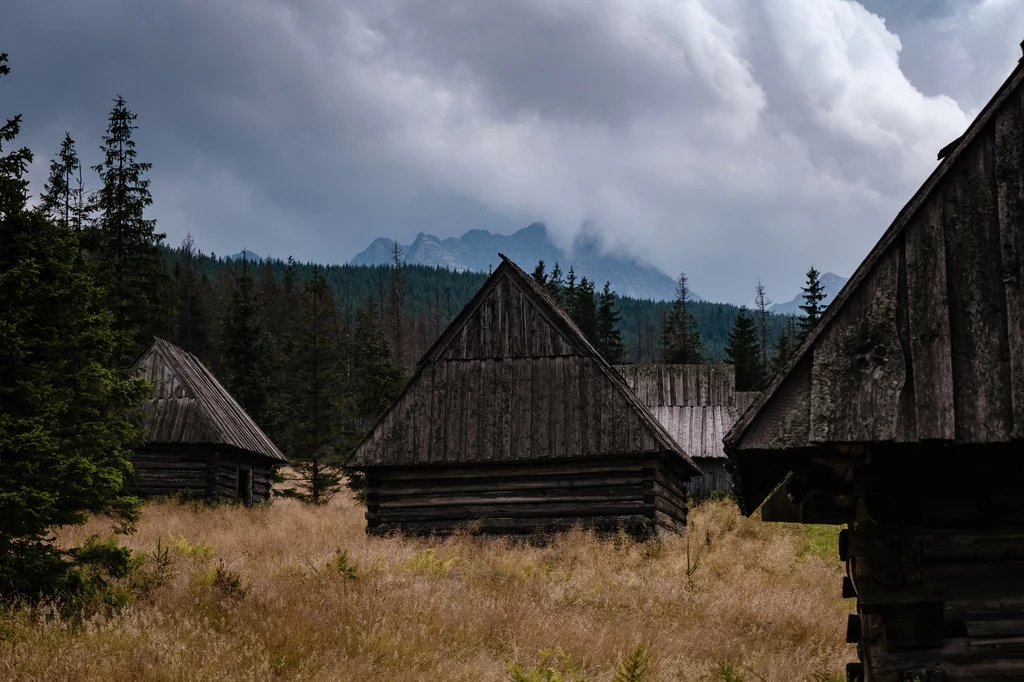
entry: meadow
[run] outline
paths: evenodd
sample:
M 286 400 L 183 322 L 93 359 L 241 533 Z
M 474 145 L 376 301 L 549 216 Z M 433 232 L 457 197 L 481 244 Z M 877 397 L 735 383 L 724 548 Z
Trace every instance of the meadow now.
M 71 616 L 45 606 L 0 611 L 0 679 L 52 681 L 301 680 L 588 682 L 632 681 L 825 682 L 842 680 L 845 662 L 857 659 L 853 646 L 844 643 L 846 617 L 855 602 L 840 598 L 842 567 L 836 556 L 836 528 L 769 524 L 742 517 L 729 501 L 708 501 L 692 509 L 688 533 L 646 542 L 576 531 L 536 543 L 461 534 L 446 538 L 366 537 L 362 506 L 344 496 L 317 508 L 286 499 L 253 508 L 155 502 L 146 506 L 136 532 L 122 540 L 141 557 L 137 573 L 124 579 L 111 600 L 118 604 Z M 109 535 L 109 525 L 98 519 L 58 533 L 60 543 L 73 544 L 92 534 Z

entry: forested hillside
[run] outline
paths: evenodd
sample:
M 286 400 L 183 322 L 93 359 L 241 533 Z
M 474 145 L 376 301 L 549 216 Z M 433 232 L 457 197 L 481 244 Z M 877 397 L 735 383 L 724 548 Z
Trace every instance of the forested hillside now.
M 405 284 L 403 323 L 406 327 L 403 359 L 410 367 L 475 293 L 487 278 L 486 273 L 455 271 L 444 268 L 402 264 L 402 274 Z M 291 265 L 295 276 L 299 282 L 310 281 L 313 271 L 319 271 L 330 286 L 343 318 L 351 322 L 360 306 L 371 300 L 382 320 L 387 317 L 393 266 L 329 265 L 296 262 Z M 625 349 L 624 362 L 653 362 L 659 356 L 663 322 L 672 305 L 672 301 L 656 301 L 617 297 L 617 307 L 621 315 L 619 326 Z M 728 337 L 740 309 L 733 304 L 690 301 L 688 306 L 695 319 L 708 362 L 724 361 Z M 204 304 L 206 317 L 218 315 L 236 270 L 244 266 L 242 261 L 213 257 L 196 252 L 193 257 L 194 267 L 204 280 Z M 289 266 L 288 261 L 266 260 L 260 263 L 246 263 L 262 281 L 282 281 Z M 787 317 L 773 314 L 768 316 L 770 335 L 773 340 L 782 328 Z M 168 264 L 172 269 L 182 262 L 181 248 L 167 248 Z M 217 347 L 215 324 L 210 330 L 212 347 Z M 532 270 L 534 263 L 519 263 L 525 270 Z M 219 361 L 213 356 L 204 358 L 215 365 Z

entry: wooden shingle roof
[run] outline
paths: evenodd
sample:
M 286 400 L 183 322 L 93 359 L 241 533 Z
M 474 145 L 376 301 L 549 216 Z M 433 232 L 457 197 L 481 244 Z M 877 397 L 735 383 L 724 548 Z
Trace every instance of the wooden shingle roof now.
M 230 446 L 278 461 L 286 461 L 282 453 L 205 366 L 195 356 L 162 339 L 155 338 L 134 364 L 141 376 L 154 384 L 153 392 L 141 409 L 141 427 L 146 444 L 201 444 Z
M 650 364 L 646 365 L 625 365 L 615 367 L 641 401 L 675 439 L 693 458 L 725 458 L 723 438 L 737 418 L 756 397 L 756 393 L 735 391 L 735 366 L 728 364 L 709 364 L 687 365 Z
M 512 461 L 663 452 L 676 455 L 685 469 L 699 475 L 697 466 L 543 288 L 504 255 L 484 285 L 424 355 L 408 385 L 376 423 L 350 457 L 349 466 L 359 467 L 488 461 Z
M 938 167 L 895 218 L 788 363 L 726 437 L 726 450 L 735 462 L 734 476 L 744 509 L 749 513 L 789 471 L 786 458 L 804 452 L 875 443 L 993 444 L 1024 440 L 1024 87 L 1024 68 L 1020 63 L 962 136 L 942 150 Z

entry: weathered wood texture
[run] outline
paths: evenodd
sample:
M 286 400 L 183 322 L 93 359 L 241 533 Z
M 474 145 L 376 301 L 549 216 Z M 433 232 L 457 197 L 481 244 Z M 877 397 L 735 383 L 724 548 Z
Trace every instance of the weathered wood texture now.
M 1001 443 L 1024 437 L 1024 194 L 1024 73 L 1019 68 L 873 249 L 800 350 L 792 366 L 773 382 L 757 407 L 739 420 L 727 439 L 727 451 L 790 450 L 837 443 L 916 442 Z
M 845 555 L 851 586 L 858 600 L 860 655 L 870 679 L 885 682 L 909 679 L 976 680 L 1024 678 L 1024 513 L 1024 499 L 1019 494 L 1024 468 L 1012 446 L 959 446 L 857 467 L 851 472 L 858 502 L 847 532 Z M 971 450 L 973 466 L 965 469 L 962 465 L 967 449 Z M 948 485 L 948 471 L 958 470 L 955 487 Z M 925 471 L 917 464 L 924 455 L 932 465 Z
M 685 527 L 686 474 L 673 458 L 657 455 L 645 457 L 613 457 L 520 463 L 479 463 L 457 466 L 367 468 L 367 520 L 369 533 L 445 534 L 462 528 L 488 533 L 527 533 L 564 530 L 576 525 L 604 530 L 649 528 L 675 530 Z
M 142 497 L 171 496 L 212 499 L 223 498 L 238 498 L 248 503 L 268 500 L 270 496 L 272 473 L 270 461 L 265 458 L 254 458 L 251 454 L 231 448 L 182 445 L 178 446 L 152 446 L 139 449 L 132 456 L 133 474 L 125 488 L 129 492 Z
M 726 458 L 721 457 L 694 457 L 695 461 L 704 474 L 691 479 L 687 486 L 693 500 L 701 500 L 718 493 L 727 493 L 731 491 L 733 483 L 730 473 L 725 469 Z
M 353 467 L 524 461 L 667 452 L 679 458 L 682 466 L 697 472 L 684 451 L 549 296 L 510 261 L 505 260 L 422 360 L 409 384 L 364 438 L 348 462 Z
M 217 444 L 231 446 L 272 460 L 285 461 L 284 456 L 205 366 L 191 354 L 161 339 L 155 339 L 133 364 L 141 376 L 154 384 L 153 392 L 140 411 L 140 426 L 147 444 Z
M 625 365 L 616 367 L 630 387 L 679 444 L 694 458 L 725 458 L 723 439 L 742 411 L 748 407 L 757 393 L 735 391 L 735 367 L 727 364 L 679 365 Z

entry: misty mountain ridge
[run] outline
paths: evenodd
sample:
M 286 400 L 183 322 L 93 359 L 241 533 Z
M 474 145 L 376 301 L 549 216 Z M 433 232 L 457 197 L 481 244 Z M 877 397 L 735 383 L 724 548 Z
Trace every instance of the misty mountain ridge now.
M 818 278 L 824 289 L 825 296 L 820 305 L 823 308 L 830 304 L 834 298 L 848 281 L 848 278 L 827 271 Z M 783 315 L 794 314 L 801 317 L 804 313 L 799 307 L 804 301 L 801 292 L 798 295 L 788 302 L 777 303 L 769 307 L 770 312 Z
M 262 257 L 244 248 L 243 250 L 225 258 L 235 261 L 240 261 L 244 259 L 250 262 L 254 262 L 258 263 L 263 261 Z
M 544 260 L 548 273 L 557 261 L 564 276 L 572 266 L 578 279 L 584 276 L 594 281 L 597 290 L 608 280 L 617 294 L 637 299 L 670 300 L 675 298 L 676 280 L 656 267 L 639 259 L 601 252 L 599 241 L 594 235 L 584 232 L 577 236 L 570 253 L 555 245 L 543 224 L 534 223 L 510 235 L 502 235 L 479 229 L 470 230 L 458 238 L 441 238 L 420 232 L 411 245 L 401 245 L 405 263 L 446 268 L 456 271 L 488 272 L 500 262 L 499 251 L 528 272 L 532 272 L 538 261 Z M 392 239 L 378 238 L 350 261 L 351 265 L 383 265 L 392 263 Z M 691 300 L 705 300 L 691 291 Z

